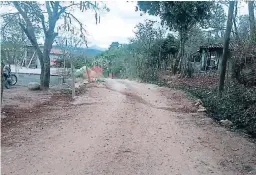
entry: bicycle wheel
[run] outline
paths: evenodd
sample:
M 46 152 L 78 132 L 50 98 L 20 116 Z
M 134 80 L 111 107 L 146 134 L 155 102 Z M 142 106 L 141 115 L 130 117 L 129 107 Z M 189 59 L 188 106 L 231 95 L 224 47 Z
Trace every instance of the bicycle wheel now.
M 16 84 L 17 82 L 17 76 L 14 74 L 12 74 L 10 75 L 11 83 L 12 86 Z
M 5 88 L 9 89 L 10 87 L 10 85 L 7 79 L 6 80 L 5 78 L 4 83 Z

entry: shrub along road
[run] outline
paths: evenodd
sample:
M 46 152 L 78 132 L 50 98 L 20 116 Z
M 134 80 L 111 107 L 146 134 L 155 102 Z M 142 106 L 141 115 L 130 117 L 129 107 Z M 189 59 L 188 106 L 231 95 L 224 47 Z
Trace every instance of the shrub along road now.
M 118 174 L 170 174 L 195 175 L 199 174 L 232 175 L 252 173 L 256 167 L 256 145 L 245 138 L 218 125 L 204 115 L 198 112 L 192 100 L 187 99 L 181 91 L 174 90 L 125 80 L 117 80 L 107 79 L 105 84 L 91 84 L 86 93 L 79 96 L 73 101 L 59 98 L 57 102 L 45 104 L 40 108 L 40 112 L 36 111 L 22 112 L 18 114 L 24 118 L 6 129 L 7 123 L 3 119 L 2 134 L 2 174 L 15 174 L 19 175 L 38 174 Z

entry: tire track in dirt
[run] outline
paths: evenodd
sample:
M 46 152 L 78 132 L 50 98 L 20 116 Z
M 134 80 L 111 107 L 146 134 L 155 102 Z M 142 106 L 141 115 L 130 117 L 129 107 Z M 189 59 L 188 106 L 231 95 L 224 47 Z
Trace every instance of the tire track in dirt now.
M 136 91 L 133 87 L 128 85 L 129 88 L 126 87 L 122 89 L 119 89 L 113 88 L 113 86 L 107 83 L 105 86 L 106 88 L 112 91 L 117 92 L 124 95 L 132 101 L 136 101 L 137 102 L 153 108 L 162 110 L 166 110 L 171 112 L 184 113 L 195 113 L 197 112 L 196 108 L 190 108 L 185 106 L 182 108 L 164 107 L 159 107 L 150 103 L 144 99 L 140 96 L 136 94 L 133 92 L 131 91 Z M 124 81 L 118 81 L 116 82 L 123 83 L 127 86 L 127 83 L 124 83 Z M 134 89 L 131 89 L 132 88 Z

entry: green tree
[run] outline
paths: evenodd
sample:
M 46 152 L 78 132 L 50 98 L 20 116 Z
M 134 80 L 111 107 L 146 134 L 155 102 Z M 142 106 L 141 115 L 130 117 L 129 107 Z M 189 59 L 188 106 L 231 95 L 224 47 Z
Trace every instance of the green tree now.
M 112 42 L 110 46 L 109 45 L 109 49 L 115 48 L 119 47 L 119 43 L 117 42 Z
M 176 73 L 178 68 L 178 64 L 183 57 L 184 53 L 185 44 L 188 38 L 188 33 L 195 25 L 199 23 L 204 23 L 205 19 L 209 19 L 211 16 L 211 9 L 215 3 L 211 2 L 206 2 L 197 1 L 186 2 L 170 1 L 148 2 L 144 1 L 140 1 L 138 4 L 138 9 L 145 12 L 155 16 L 159 15 L 163 24 L 167 25 L 171 30 L 178 31 L 180 39 L 180 45 L 179 50 L 178 59 L 176 59 L 174 67 L 173 72 Z
M 3 61 L 7 64 L 20 64 L 22 61 L 23 56 L 24 58 L 24 45 L 27 45 L 29 42 L 26 37 L 24 33 L 20 27 L 18 23 L 18 19 L 14 17 L 12 18 L 11 19 L 9 15 L 1 15 L 3 22 L 1 26 L 1 57 Z
M 225 14 L 224 9 L 222 4 L 218 3 L 214 3 L 211 10 L 211 16 L 204 22 L 208 25 L 203 26 L 204 28 L 208 28 L 212 29 L 211 31 L 211 35 L 215 35 L 214 36 L 216 40 L 222 39 L 224 38 L 225 28 L 227 17 Z
M 158 79 L 157 75 L 158 71 L 166 68 L 169 63 L 171 55 L 176 55 L 178 51 L 178 41 L 173 35 L 169 34 L 167 35 L 165 28 L 159 27 L 156 21 L 149 20 L 145 20 L 145 21 L 136 25 L 135 30 L 135 37 L 130 39 L 129 44 L 122 44 L 117 47 L 111 48 L 106 51 L 97 57 L 97 60 L 105 60 L 107 66 L 103 70 L 108 70 L 114 73 L 121 74 L 122 77 L 139 78 L 145 81 L 152 81 Z
M 40 61 L 41 66 L 41 70 L 40 83 L 42 89 L 49 89 L 50 73 L 50 61 L 49 54 L 55 39 L 58 34 L 56 31 L 62 29 L 66 31 L 70 31 L 72 30 L 71 26 L 75 26 L 75 23 L 79 25 L 80 37 L 86 40 L 85 36 L 86 32 L 83 24 L 73 15 L 71 10 L 75 7 L 80 8 L 81 11 L 92 9 L 96 11 L 96 24 L 99 20 L 99 16 L 97 12 L 100 8 L 99 9 L 99 4 L 88 1 L 76 2 L 45 1 L 44 3 L 32 1 L 14 1 L 12 2 L 7 2 L 7 5 L 12 5 L 17 9 L 17 13 L 8 14 L 11 16 L 18 16 L 19 20 L 19 24 L 22 29 L 35 49 Z M 41 33 L 45 34 L 44 35 L 44 42 L 43 51 L 40 49 L 36 35 L 36 28 L 41 27 L 42 29 Z M 63 19 L 64 23 L 57 27 L 57 23 L 62 21 L 59 19 Z
M 242 15 L 238 17 L 238 27 L 237 25 L 238 29 L 238 32 L 240 37 L 245 39 L 246 38 L 249 36 L 249 30 L 250 32 L 249 23 L 249 16 L 247 15 Z

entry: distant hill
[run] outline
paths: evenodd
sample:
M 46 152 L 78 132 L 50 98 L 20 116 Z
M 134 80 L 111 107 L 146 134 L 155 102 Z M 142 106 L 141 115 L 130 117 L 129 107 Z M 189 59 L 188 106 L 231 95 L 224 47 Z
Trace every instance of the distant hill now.
M 76 47 L 75 52 L 78 52 L 78 54 L 85 54 L 87 56 L 95 56 L 101 54 L 103 51 L 104 53 L 104 51 L 93 48 L 77 48 Z
M 108 48 L 103 48 L 96 46 L 98 45 L 94 45 L 89 47 L 91 49 L 93 49 L 102 51 L 106 51 L 107 49 Z
M 87 56 L 95 56 L 100 54 L 106 50 L 106 49 L 101 48 L 96 46 L 90 46 L 92 47 L 85 48 L 81 47 L 75 48 L 70 48 L 66 49 L 69 50 L 75 54 L 81 55 L 79 54 L 85 54 Z M 66 47 L 54 46 L 52 47 L 57 48 L 63 49 Z

